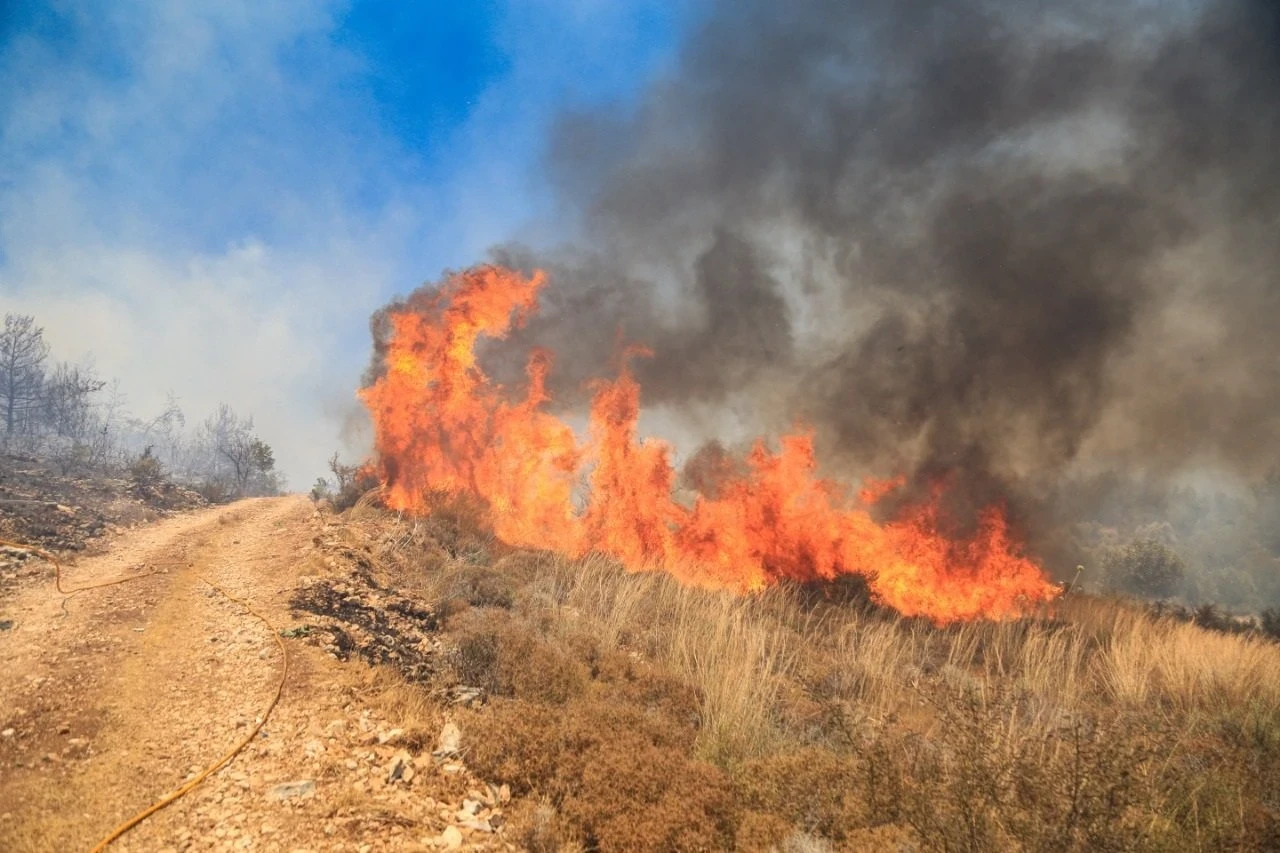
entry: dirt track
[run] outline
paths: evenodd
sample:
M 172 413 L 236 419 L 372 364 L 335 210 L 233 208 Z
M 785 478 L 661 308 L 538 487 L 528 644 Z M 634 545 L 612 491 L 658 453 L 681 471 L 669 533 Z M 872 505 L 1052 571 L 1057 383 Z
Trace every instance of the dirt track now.
M 187 780 L 243 737 L 270 699 L 280 674 L 281 655 L 267 629 L 242 607 L 210 589 L 209 582 L 250 603 L 280 630 L 298 623 L 287 604 L 300 576 L 323 571 L 314 536 L 326 523 L 301 496 L 252 500 L 171 519 L 129 535 L 108 553 L 65 568 L 64 585 L 76 587 L 160 567 L 164 573 L 64 599 L 53 588 L 52 578 L 13 592 L 0 606 L 0 616 L 15 623 L 0 638 L 0 850 L 88 850 L 115 826 Z M 345 665 L 302 642 L 288 641 L 292 668 L 280 705 L 262 732 L 228 767 L 112 845 L 111 850 L 336 850 L 433 849 L 458 811 L 448 797 L 473 785 L 462 770 L 419 763 L 418 779 L 387 784 L 384 766 L 397 744 L 385 734 L 401 723 L 361 666 Z M 278 785 L 293 781 L 314 782 L 314 792 L 281 800 Z M 473 840 L 490 847 L 504 846 L 494 835 Z

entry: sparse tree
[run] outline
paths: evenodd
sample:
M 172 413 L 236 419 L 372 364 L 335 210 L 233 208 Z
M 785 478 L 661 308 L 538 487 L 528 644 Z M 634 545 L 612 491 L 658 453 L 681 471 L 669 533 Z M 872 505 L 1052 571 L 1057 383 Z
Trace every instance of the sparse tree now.
M 160 414 L 149 420 L 134 419 L 130 423 L 131 439 L 130 444 L 135 450 L 137 446 L 151 447 L 155 456 L 174 472 L 182 472 L 190 467 L 191 460 L 186 457 L 190 449 L 184 434 L 186 419 L 176 395 L 171 391 L 166 394 L 165 408 Z
M 76 442 L 85 441 L 93 431 L 96 421 L 92 397 L 107 386 L 107 382 L 96 376 L 91 366 L 73 366 L 64 362 L 56 366 L 44 383 L 42 420 L 54 436 Z
M 90 468 L 97 469 L 119 467 L 127 462 L 126 456 L 127 452 L 122 442 L 122 431 L 128 421 L 127 400 L 118 380 L 113 380 L 105 387 L 108 391 L 106 399 L 100 409 L 88 447 L 87 463 Z
M 1104 558 L 1104 568 L 1112 584 L 1130 593 L 1153 597 L 1168 597 L 1176 591 L 1185 574 L 1185 565 L 1182 559 L 1171 547 L 1155 539 L 1142 539 L 1123 547 L 1111 549 Z
M 253 494 L 276 494 L 284 488 L 283 476 L 277 471 L 273 449 L 254 432 L 253 418 L 242 418 L 223 404 L 191 434 L 176 397 L 170 391 L 164 411 L 147 421 L 131 415 L 119 380 L 108 382 L 98 376 L 91 363 L 48 365 L 50 352 L 42 329 L 30 315 L 6 314 L 0 336 L 0 443 L 38 456 L 55 464 L 63 475 L 73 471 L 129 473 L 138 484 L 153 485 L 166 475 L 201 488 L 213 501 Z
M 328 461 L 328 466 L 335 478 L 337 491 L 341 492 L 346 490 L 355 479 L 359 470 L 359 466 L 342 463 L 338 452 L 336 450 Z
M 0 411 L 7 440 L 24 430 L 34 418 L 41 404 L 46 360 L 50 349 L 43 338 L 43 329 L 35 324 L 34 316 L 6 314 L 3 330 L 0 334 Z
M 363 494 L 379 485 L 377 478 L 368 466 L 352 465 L 342 463 L 338 452 L 335 451 L 328 461 L 329 468 L 335 477 L 336 490 L 327 495 L 336 509 L 341 510 L 348 508 L 356 503 Z
M 245 418 L 238 415 L 226 404 L 220 404 L 217 410 L 201 424 L 199 442 L 207 450 L 209 466 L 205 478 L 207 492 L 217 497 L 238 497 L 250 494 L 270 494 L 279 490 L 281 483 L 276 471 L 273 451 L 268 444 L 255 435 L 252 417 Z

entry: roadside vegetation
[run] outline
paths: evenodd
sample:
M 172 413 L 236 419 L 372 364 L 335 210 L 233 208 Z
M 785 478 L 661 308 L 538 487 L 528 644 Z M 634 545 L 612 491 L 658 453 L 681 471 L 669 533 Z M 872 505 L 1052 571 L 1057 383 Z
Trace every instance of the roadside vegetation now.
M 1126 599 L 1074 593 L 1024 620 L 936 626 L 879 609 L 856 578 L 831 585 L 779 587 L 748 597 L 689 589 L 663 574 L 628 573 L 606 558 L 568 560 L 553 554 L 508 549 L 486 532 L 477 508 L 454 502 L 415 522 L 379 511 L 363 499 L 346 514 L 351 542 L 368 546 L 372 570 L 435 613 L 444 649 L 421 690 L 453 705 L 467 765 L 482 778 L 513 792 L 507 836 L 529 850 L 960 850 L 1280 850 L 1280 645 L 1258 628 L 1225 634 Z

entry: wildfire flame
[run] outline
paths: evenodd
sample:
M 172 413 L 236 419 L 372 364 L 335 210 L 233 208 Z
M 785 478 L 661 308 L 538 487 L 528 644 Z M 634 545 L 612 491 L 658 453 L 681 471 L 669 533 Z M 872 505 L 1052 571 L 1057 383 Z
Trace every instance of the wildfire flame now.
M 784 579 L 807 581 L 862 574 L 877 599 L 906 615 L 922 615 L 937 622 L 1014 616 L 1058 593 L 1037 564 L 1021 554 L 999 506 L 985 509 L 973 534 L 957 540 L 940 532 L 940 494 L 882 524 L 868 510 L 902 481 L 868 484 L 853 500 L 834 482 L 817 477 L 812 436 L 804 431 L 781 437 L 777 453 L 760 440 L 737 468 L 728 465 L 712 494 L 699 494 L 689 507 L 674 499 L 675 473 L 668 444 L 636 436 L 641 391 L 626 362 L 646 352 L 635 347 L 624 353 L 617 378 L 595 385 L 586 441 L 546 409 L 551 353 L 533 351 L 527 365 L 528 389 L 516 402 L 477 365 L 476 346 L 479 337 L 501 338 L 533 312 L 546 279 L 541 272 L 529 277 L 493 265 L 455 274 L 434 291 L 420 293 L 388 313 L 389 331 L 382 374 L 359 394 L 372 415 L 376 436 L 376 466 L 391 508 L 428 515 L 433 494 L 467 494 L 487 506 L 496 536 L 513 545 L 554 550 L 578 556 L 594 551 L 611 554 L 633 570 L 662 568 L 688 583 L 742 591 L 756 590 Z M 586 482 L 586 508 L 574 506 Z

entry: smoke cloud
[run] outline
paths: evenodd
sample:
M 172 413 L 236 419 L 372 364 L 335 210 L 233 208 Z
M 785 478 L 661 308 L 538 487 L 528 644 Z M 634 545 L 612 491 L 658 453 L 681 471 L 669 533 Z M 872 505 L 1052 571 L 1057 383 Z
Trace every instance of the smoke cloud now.
M 1280 250 L 1280 13 L 1274 3 L 1220 0 L 1199 3 L 1091 2 L 1052 5 L 976 0 L 802 0 L 787 3 L 726 1 L 716 4 L 669 77 L 654 85 L 634 112 L 567 114 L 558 125 L 547 166 L 580 232 L 569 247 L 543 251 L 510 244 L 493 251 L 501 263 L 549 271 L 543 312 L 488 354 L 498 374 L 515 379 L 529 345 L 555 350 L 554 391 L 576 404 L 586 379 L 606 371 L 622 337 L 652 347 L 655 356 L 636 365 L 647 404 L 702 418 L 719 405 L 763 432 L 789 428 L 797 417 L 817 430 L 823 451 L 853 471 L 909 472 L 917 483 L 949 471 L 979 498 L 1011 494 L 1082 465 L 1162 472 L 1193 464 L 1246 470 L 1275 463 L 1280 412 Z

